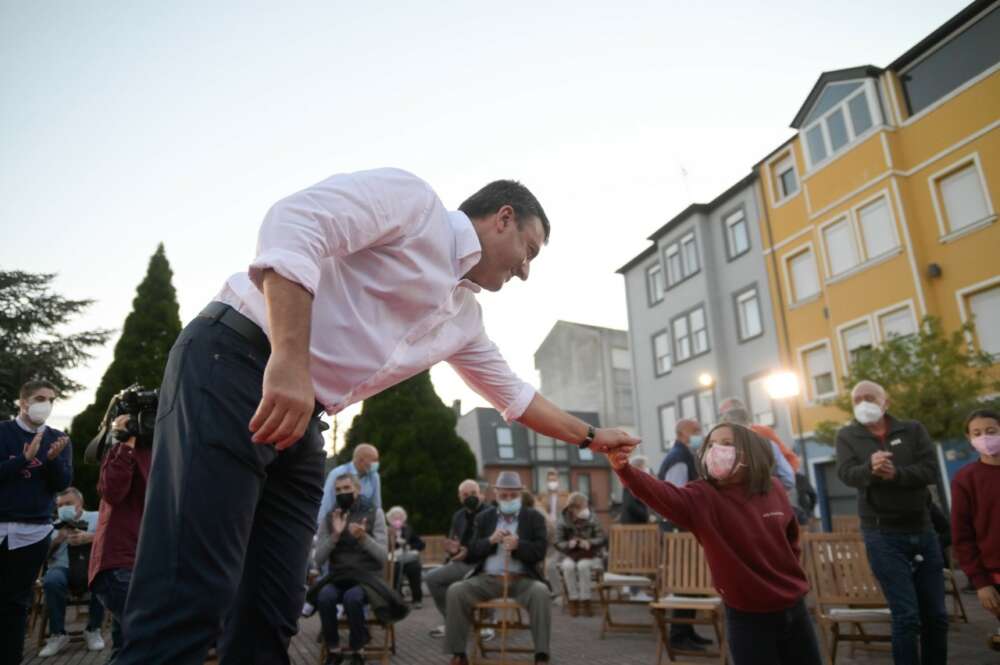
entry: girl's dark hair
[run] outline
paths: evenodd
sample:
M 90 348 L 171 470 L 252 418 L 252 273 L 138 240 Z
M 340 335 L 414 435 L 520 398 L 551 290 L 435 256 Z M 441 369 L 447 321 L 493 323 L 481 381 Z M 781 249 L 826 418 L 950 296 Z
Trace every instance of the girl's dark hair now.
M 713 433 L 717 430 L 724 427 L 731 429 L 733 433 L 733 444 L 737 451 L 737 462 L 745 465 L 747 473 L 747 485 L 748 495 L 767 494 L 771 487 L 771 477 L 775 462 L 773 453 L 769 442 L 748 428 L 737 424 L 724 423 L 715 426 L 705 437 L 705 442 L 700 448 L 698 456 L 699 470 L 705 480 L 718 487 L 718 481 L 706 472 L 704 460 L 705 454 L 711 446 L 709 442 Z
M 968 434 L 971 421 L 977 418 L 981 418 L 992 419 L 1000 423 L 1000 414 L 995 410 L 987 408 L 982 409 L 976 409 L 969 414 L 965 420 L 964 429 L 965 434 Z

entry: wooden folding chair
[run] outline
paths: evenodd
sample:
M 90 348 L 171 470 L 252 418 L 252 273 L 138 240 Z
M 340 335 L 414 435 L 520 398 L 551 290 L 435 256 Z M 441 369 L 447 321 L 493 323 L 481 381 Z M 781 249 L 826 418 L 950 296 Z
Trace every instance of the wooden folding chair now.
M 704 658 L 718 658 L 721 665 L 728 663 L 728 648 L 724 626 L 724 607 L 712 583 L 710 573 L 702 548 L 691 533 L 665 533 L 663 537 L 662 571 L 656 600 L 650 604 L 650 610 L 658 630 L 657 665 L 662 663 L 665 650 L 669 662 L 675 662 L 677 655 Z M 670 645 L 669 626 L 674 623 L 693 625 L 709 625 L 714 629 L 718 650 L 694 651 L 676 649 Z M 672 617 L 673 610 L 695 610 L 695 617 Z
M 365 662 L 376 659 L 383 665 L 388 665 L 390 659 L 396 652 L 396 645 L 394 624 L 385 624 L 369 611 L 366 619 L 369 629 L 378 629 L 381 634 L 381 640 L 372 639 L 364 649 Z M 384 580 L 391 589 L 394 581 L 395 561 L 395 538 L 394 531 L 390 528 L 388 537 L 387 558 L 384 568 Z M 322 665 L 325 661 L 327 652 L 327 646 L 321 631 L 318 665 Z M 346 615 L 338 619 L 338 629 L 350 628 Z
M 860 533 L 860 518 L 855 515 L 834 515 L 831 518 L 832 533 Z
M 475 646 L 472 657 L 471 665 L 508 665 L 529 662 L 525 659 L 512 660 L 507 657 L 511 654 L 525 654 L 534 655 L 534 646 L 509 645 L 508 639 L 512 631 L 519 632 L 531 631 L 530 621 L 525 621 L 526 608 L 509 596 L 509 570 L 510 553 L 505 551 L 502 594 L 501 598 L 474 604 L 473 612 L 473 629 L 475 637 Z M 498 640 L 496 645 L 489 644 L 483 637 L 484 628 L 494 629 Z
M 837 650 L 840 642 L 861 643 L 867 646 L 891 642 L 891 635 L 883 633 L 871 633 L 865 630 L 866 626 L 891 624 L 891 615 L 884 597 L 871 570 L 861 533 L 820 533 L 816 534 L 803 534 L 803 547 L 809 550 L 806 559 L 808 563 L 807 573 L 814 595 L 821 640 L 831 665 L 836 663 Z M 846 634 L 841 629 L 845 624 L 851 629 Z
M 952 609 L 949 615 L 949 620 L 956 623 L 959 622 L 970 623 L 965 609 L 960 590 L 958 586 L 953 562 L 950 562 L 950 566 L 943 571 L 945 582 L 945 591 L 952 599 Z
M 606 571 L 597 587 L 603 611 L 603 618 L 600 636 L 603 640 L 607 632 L 645 632 L 652 629 L 652 624 L 619 622 L 613 619 L 612 606 L 647 606 L 648 600 L 635 600 L 624 593 L 626 588 L 639 589 L 648 593 L 655 591 L 655 581 L 660 565 L 661 532 L 657 524 L 644 525 L 615 525 L 610 528 L 608 562 Z
M 569 612 L 569 591 L 563 568 L 560 561 L 555 566 L 559 580 L 563 615 Z M 592 589 L 597 590 L 598 594 L 597 602 L 600 603 L 599 586 L 603 580 L 604 570 L 603 560 L 598 558 L 591 571 Z
M 443 535 L 431 535 L 422 537 L 426 547 L 421 553 L 421 564 L 424 572 L 437 568 L 445 564 L 446 560 L 445 543 L 447 536 Z

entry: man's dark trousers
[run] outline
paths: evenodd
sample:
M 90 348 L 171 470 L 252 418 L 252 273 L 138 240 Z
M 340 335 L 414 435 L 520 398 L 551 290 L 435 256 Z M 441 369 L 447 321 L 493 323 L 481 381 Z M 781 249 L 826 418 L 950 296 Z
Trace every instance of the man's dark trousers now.
M 17 665 L 21 662 L 26 626 L 26 619 L 32 600 L 32 590 L 39 571 L 46 558 L 51 538 L 51 534 L 33 544 L 13 550 L 8 549 L 9 539 L 4 539 L 0 546 L 0 665 Z
M 863 536 L 870 564 L 887 600 L 892 616 L 892 651 L 894 665 L 945 665 L 947 661 L 948 614 L 945 605 L 943 560 L 937 534 L 929 529 L 921 533 L 895 533 L 863 528 Z
M 160 393 L 152 463 L 136 561 L 126 604 L 123 628 L 125 643 L 115 665 L 200 665 L 217 638 L 222 665 L 289 662 L 287 651 L 304 600 L 307 559 L 322 494 L 324 454 L 319 420 L 313 417 L 303 438 L 285 451 L 252 443 L 248 425 L 261 399 L 263 373 L 270 351 L 257 327 L 257 338 L 244 332 L 250 322 L 228 307 L 216 306 L 212 318 L 200 315 L 183 330 L 169 356 Z M 234 320 L 242 325 L 242 334 L 232 328 Z

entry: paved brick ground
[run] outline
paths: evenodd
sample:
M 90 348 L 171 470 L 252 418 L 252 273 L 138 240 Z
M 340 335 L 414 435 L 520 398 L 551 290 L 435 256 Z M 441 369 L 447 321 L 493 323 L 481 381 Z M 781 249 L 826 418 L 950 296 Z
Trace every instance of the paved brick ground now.
M 596 618 L 571 618 L 556 607 L 554 615 L 553 638 L 553 662 L 619 665 L 655 665 L 656 642 L 652 634 L 618 634 L 599 640 L 600 619 Z M 444 665 L 448 662 L 442 651 L 441 640 L 429 637 L 429 630 L 440 622 L 440 617 L 429 602 L 397 626 L 398 651 L 392 661 L 393 665 Z M 996 620 L 981 609 L 974 595 L 962 595 L 972 623 L 959 625 L 952 630 L 950 641 L 950 665 L 1000 665 L 1000 653 L 987 651 L 984 637 L 998 626 Z M 87 652 L 81 642 L 73 643 L 56 658 L 36 658 L 37 649 L 32 641 L 26 650 L 29 655 L 26 665 L 104 665 L 108 652 Z M 292 662 L 296 665 L 314 665 L 318 663 L 318 617 L 301 621 L 301 631 L 293 641 L 290 652 Z M 841 652 L 837 665 L 892 664 L 888 652 L 866 652 L 859 650 L 853 657 L 845 647 Z M 648 614 L 638 609 L 629 612 L 638 620 L 644 619 Z M 718 662 L 702 660 L 697 662 Z

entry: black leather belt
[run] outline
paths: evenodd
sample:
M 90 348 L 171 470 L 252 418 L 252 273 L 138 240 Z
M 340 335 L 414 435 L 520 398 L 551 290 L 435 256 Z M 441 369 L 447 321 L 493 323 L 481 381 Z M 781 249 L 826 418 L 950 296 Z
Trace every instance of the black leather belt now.
M 262 329 L 252 321 L 238 312 L 230 306 L 214 300 L 206 306 L 198 316 L 211 319 L 226 326 L 238 334 L 264 354 L 270 354 L 271 349 L 269 341 Z

